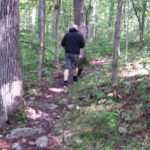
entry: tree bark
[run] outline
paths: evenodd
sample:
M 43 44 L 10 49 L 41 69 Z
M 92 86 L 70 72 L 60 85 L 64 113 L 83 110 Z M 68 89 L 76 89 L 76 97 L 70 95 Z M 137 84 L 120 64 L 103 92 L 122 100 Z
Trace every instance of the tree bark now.
M 140 37 L 142 43 L 144 39 L 144 31 L 145 19 L 145 15 L 146 11 L 147 1 L 146 0 L 142 0 L 143 10 L 142 15 L 141 28 L 141 36 Z
M 62 2 L 63 6 L 62 4 L 63 9 L 63 13 L 64 27 L 64 32 L 66 32 L 69 26 L 69 15 L 67 14 L 67 10 L 65 5 L 66 4 Z
M 55 27 L 56 39 L 56 49 L 58 49 L 59 43 L 59 28 L 60 16 L 61 4 L 61 0 L 57 0 L 57 2 L 56 6 L 57 4 L 56 9 L 56 23 Z M 57 54 L 58 56 L 58 51 Z
M 32 0 L 32 11 L 31 15 L 32 19 L 32 31 L 35 32 L 36 27 L 36 23 L 37 9 L 37 4 L 33 2 L 35 1 Z
M 130 0 L 126 0 L 127 9 L 126 14 L 126 52 L 125 59 L 127 63 L 128 54 L 128 50 L 129 36 L 128 37 L 129 30 L 129 14 L 130 4 Z
M 42 66 L 44 53 L 45 41 L 45 15 L 46 7 L 45 9 L 46 5 L 46 1 L 44 0 L 40 0 L 39 5 L 39 16 L 38 14 L 39 19 L 38 17 L 39 23 L 39 41 L 40 45 L 38 57 L 39 62 L 38 69 L 38 78 L 39 84 L 41 84 L 42 74 Z
M 19 43 L 19 11 L 18 0 L 1 0 L 0 3 L 0 126 L 6 121 L 8 121 L 9 117 L 17 108 L 23 104 L 23 100 L 22 95 L 23 97 L 23 92 L 21 66 L 21 59 Z
M 79 30 L 82 34 L 84 37 L 85 39 L 86 33 L 85 25 L 84 16 L 84 0 L 73 0 L 74 12 L 74 22 L 77 26 L 78 24 Z M 85 49 L 82 49 L 81 54 L 82 58 L 85 57 L 86 53 L 85 55 Z
M 86 39 L 85 37 L 86 41 L 88 41 L 89 35 L 89 23 L 91 15 L 93 8 L 92 4 L 92 0 L 90 0 L 88 7 L 85 11 L 86 18 L 85 16 L 86 20 L 85 23 L 86 21 Z
M 56 37 L 56 51 L 57 61 L 58 73 L 60 70 L 59 56 L 59 48 L 58 50 L 59 44 L 59 40 L 60 42 L 59 37 L 59 29 L 60 25 L 59 27 L 60 18 L 61 4 L 61 0 L 57 0 L 56 9 L 56 20 L 55 31 L 56 35 L 55 33 Z
M 85 28 L 84 13 L 84 0 L 74 0 L 74 23 L 78 25 L 80 31 L 83 35 L 85 38 Z
M 96 18 L 98 17 L 96 17 L 98 5 L 97 7 L 97 3 L 98 4 L 97 0 L 92 0 L 92 5 L 93 9 L 91 15 L 92 20 L 95 22 L 96 22 Z M 93 24 L 90 29 L 91 30 L 90 33 L 90 37 L 91 39 L 95 37 L 96 35 L 96 28 Z
M 122 10 L 123 0 L 118 0 L 118 4 L 117 13 L 115 27 L 114 43 L 113 57 L 112 68 L 112 81 L 113 87 L 117 85 L 117 80 L 116 82 L 117 77 L 118 61 L 118 51 L 120 43 L 120 34 L 121 22 Z

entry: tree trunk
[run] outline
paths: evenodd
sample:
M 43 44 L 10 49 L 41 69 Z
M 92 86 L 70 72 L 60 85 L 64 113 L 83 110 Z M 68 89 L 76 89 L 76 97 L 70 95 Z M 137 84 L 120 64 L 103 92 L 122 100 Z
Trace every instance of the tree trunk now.
M 114 43 L 113 57 L 112 68 L 112 81 L 113 87 L 117 85 L 117 80 L 116 82 L 117 77 L 118 61 L 118 51 L 120 43 L 120 34 L 121 22 L 122 10 L 123 0 L 118 0 L 118 4 L 117 13 L 115 27 Z
M 23 97 L 22 99 L 23 93 L 22 79 L 21 68 L 21 59 L 19 43 L 19 13 L 18 0 L 4 0 L 0 1 L 0 126 L 6 121 L 8 120 L 10 115 L 23 103 Z
M 83 35 L 85 39 L 86 34 L 84 33 L 86 33 L 85 29 L 86 31 L 85 27 L 84 14 L 84 0 L 75 0 L 73 1 L 74 11 L 74 22 L 77 26 L 78 24 L 79 30 Z M 82 49 L 81 53 L 82 57 L 85 57 L 85 49 Z
M 40 0 L 39 7 L 39 13 L 38 17 L 39 15 L 38 21 L 39 19 L 39 41 L 40 45 L 38 58 L 39 62 L 38 71 L 38 78 L 39 84 L 41 84 L 42 74 L 42 66 L 44 53 L 45 41 L 45 11 L 46 11 L 45 9 L 46 5 L 46 1 L 44 0 Z
M 88 41 L 89 35 L 89 23 L 91 15 L 93 8 L 92 4 L 92 0 L 90 0 L 88 7 L 86 10 L 85 14 L 86 16 L 86 22 L 85 20 L 86 24 L 86 39 L 85 37 L 86 41 Z
M 57 0 L 57 2 L 56 6 L 57 4 L 56 9 L 56 20 L 55 31 L 56 35 L 55 33 L 56 37 L 56 49 L 57 63 L 58 71 L 60 71 L 59 55 L 59 49 L 58 51 L 59 44 L 59 40 L 60 42 L 59 37 L 59 26 L 60 28 L 59 24 L 60 18 L 61 4 L 61 0 Z
M 140 41 L 142 45 L 144 38 L 144 28 L 145 18 L 145 14 L 146 10 L 147 2 L 146 0 L 142 0 L 142 9 L 143 7 L 142 12 L 142 16 L 141 18 L 139 13 L 138 15 L 138 11 L 135 5 L 135 2 L 132 0 L 132 4 L 134 9 L 135 14 L 138 20 L 139 25 L 140 37 Z
M 62 0 L 57 0 L 57 4 L 55 5 L 57 5 L 56 12 L 56 23 L 55 27 L 56 39 L 56 49 L 58 49 L 59 43 L 59 27 L 60 15 L 61 1 Z M 58 51 L 57 54 L 58 56 Z
M 73 16 L 72 13 L 73 9 L 72 5 L 70 5 L 69 10 L 70 14 L 69 15 L 69 23 L 71 24 L 73 20 Z
M 128 36 L 129 38 L 128 34 L 129 30 L 128 32 L 129 28 L 129 14 L 130 4 L 130 0 L 126 0 L 127 9 L 126 14 L 126 52 L 125 59 L 127 63 L 128 53 L 128 47 L 129 39 Z
M 32 19 L 32 31 L 35 32 L 36 27 L 36 23 L 37 9 L 37 4 L 33 2 L 35 1 L 32 0 L 32 11 L 31 15 Z
M 69 27 L 69 13 L 68 15 L 67 10 L 64 2 L 62 2 L 63 15 L 64 27 L 63 25 L 64 32 L 68 32 L 67 31 Z
M 145 18 L 146 8 L 147 4 L 146 6 L 147 3 L 146 0 L 142 0 L 143 9 L 142 14 L 141 27 L 141 34 L 140 39 L 141 43 L 143 43 L 144 37 L 144 32 Z
M 91 15 L 92 21 L 93 19 L 95 23 L 96 21 L 96 17 L 97 11 L 98 5 L 97 7 L 98 2 L 96 0 L 92 0 L 92 5 L 93 9 Z M 90 29 L 91 30 L 89 35 L 91 39 L 95 37 L 96 35 L 96 29 L 94 25 L 92 25 Z
M 80 31 L 84 36 L 85 38 L 85 28 L 84 13 L 84 0 L 74 0 L 74 23 L 78 25 Z

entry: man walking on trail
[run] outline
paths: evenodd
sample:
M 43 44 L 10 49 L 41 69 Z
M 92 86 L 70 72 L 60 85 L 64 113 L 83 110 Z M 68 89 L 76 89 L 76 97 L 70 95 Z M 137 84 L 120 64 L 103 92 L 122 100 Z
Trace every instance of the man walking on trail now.
M 72 69 L 73 69 L 73 81 L 76 82 L 78 81 L 78 75 L 77 77 L 78 72 L 78 68 L 79 60 L 81 55 L 80 53 L 80 49 L 84 48 L 85 44 L 85 42 L 84 38 L 80 32 L 79 34 L 78 27 L 77 25 L 73 25 L 69 30 L 70 31 L 66 33 L 63 38 L 61 44 L 64 47 L 65 51 L 65 62 L 64 79 L 64 86 L 67 86 L 68 84 L 69 71 Z

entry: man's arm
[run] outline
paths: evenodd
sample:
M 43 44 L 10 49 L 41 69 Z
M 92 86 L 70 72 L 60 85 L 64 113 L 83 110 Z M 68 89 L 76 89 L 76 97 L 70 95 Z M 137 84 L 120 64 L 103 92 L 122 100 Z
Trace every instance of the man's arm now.
M 83 36 L 81 34 L 80 39 L 80 47 L 82 50 L 85 46 L 85 41 Z
M 65 34 L 61 42 L 61 46 L 64 47 L 65 47 L 66 36 Z

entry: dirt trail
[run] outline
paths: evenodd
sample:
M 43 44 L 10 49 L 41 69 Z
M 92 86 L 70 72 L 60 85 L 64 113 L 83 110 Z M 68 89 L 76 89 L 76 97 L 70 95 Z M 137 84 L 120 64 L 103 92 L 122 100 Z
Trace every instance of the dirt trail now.
M 61 85 L 61 81 L 63 77 L 54 77 L 53 81 L 55 81 L 53 85 L 46 87 L 42 90 L 41 96 L 37 96 L 31 95 L 27 97 L 26 96 L 26 100 L 27 106 L 26 111 L 29 117 L 30 118 L 28 122 L 20 126 L 22 127 L 39 128 L 45 129 L 43 130 L 45 131 L 39 134 L 34 134 L 33 136 L 17 138 L 10 139 L 6 139 L 2 134 L 9 134 L 12 130 L 21 127 L 14 125 L 16 124 L 12 124 L 5 126 L 5 130 L 3 130 L 0 134 L 1 135 L 0 140 L 0 150 L 8 150 L 12 149 L 13 144 L 15 143 L 19 144 L 22 149 L 23 150 L 63 150 L 62 138 L 62 133 L 60 133 L 61 131 L 56 130 L 57 128 L 56 127 L 60 120 L 68 109 L 67 107 L 68 91 Z M 92 61 L 90 66 L 84 69 L 84 71 L 81 78 L 82 78 L 87 74 L 100 67 L 105 64 L 105 62 L 96 60 L 98 61 Z M 35 142 L 37 138 L 43 136 L 49 137 L 48 138 L 48 144 L 46 148 L 41 148 L 37 147 Z M 64 104 L 62 104 L 62 101 L 64 101 Z

